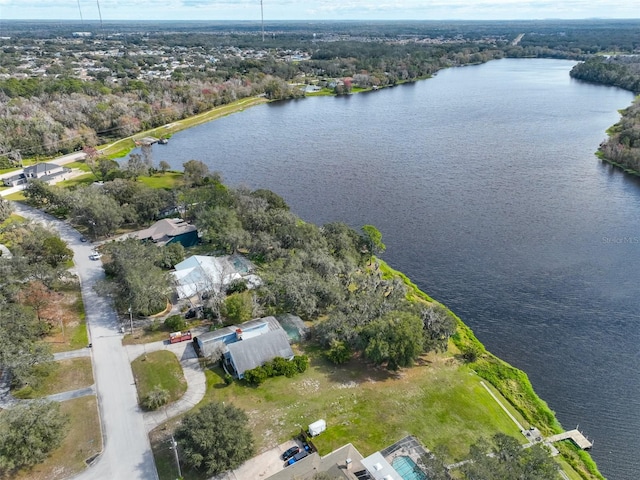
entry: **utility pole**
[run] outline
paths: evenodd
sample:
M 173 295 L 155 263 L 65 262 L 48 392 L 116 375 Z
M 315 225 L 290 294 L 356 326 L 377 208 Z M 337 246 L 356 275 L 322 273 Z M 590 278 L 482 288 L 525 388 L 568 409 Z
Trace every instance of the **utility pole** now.
M 133 330 L 132 313 L 132 309 L 131 304 L 128 309 L 128 311 L 130 319 L 130 325 L 131 335 L 133 335 Z
M 261 0 L 261 23 L 262 37 L 262 41 L 263 43 L 265 39 L 264 34 L 264 24 L 263 5 L 263 0 Z
M 174 452 L 179 475 L 179 478 L 182 478 L 181 468 L 180 465 L 178 452 L 177 447 L 177 443 L 175 440 L 173 434 L 171 437 L 171 447 Z

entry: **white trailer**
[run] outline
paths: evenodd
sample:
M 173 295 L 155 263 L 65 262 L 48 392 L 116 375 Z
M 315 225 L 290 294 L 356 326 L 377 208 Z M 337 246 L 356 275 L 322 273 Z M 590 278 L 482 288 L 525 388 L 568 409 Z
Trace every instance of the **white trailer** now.
M 314 422 L 308 426 L 308 430 L 310 437 L 314 437 L 318 435 L 326 430 L 326 424 L 325 420 L 321 419 L 315 422 Z

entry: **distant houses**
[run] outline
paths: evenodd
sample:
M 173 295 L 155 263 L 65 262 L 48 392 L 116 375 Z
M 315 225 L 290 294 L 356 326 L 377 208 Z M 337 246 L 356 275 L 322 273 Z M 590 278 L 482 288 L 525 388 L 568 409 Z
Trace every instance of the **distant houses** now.
M 293 358 L 294 354 L 291 348 L 289 336 L 275 317 L 271 316 L 253 320 L 239 325 L 229 326 L 197 336 L 193 341 L 200 356 L 207 357 L 222 357 L 223 365 L 226 371 L 236 378 L 242 379 L 246 371 L 260 366 L 276 357 L 281 357 L 289 360 Z
M 57 180 L 64 179 L 64 175 L 70 173 L 71 169 L 52 163 L 38 163 L 24 168 L 23 171 L 12 176 L 3 179 L 4 186 L 13 187 L 27 184 L 30 180 L 37 179 L 50 183 Z

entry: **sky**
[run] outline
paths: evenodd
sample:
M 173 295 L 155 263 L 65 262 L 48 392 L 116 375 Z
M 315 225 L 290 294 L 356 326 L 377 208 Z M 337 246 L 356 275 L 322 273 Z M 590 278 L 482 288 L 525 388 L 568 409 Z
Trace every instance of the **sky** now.
M 640 2 L 635 0 L 394 0 L 264 0 L 264 21 L 273 20 L 489 20 L 534 19 L 640 18 Z M 97 20 L 99 16 L 97 2 L 99 1 L 103 20 L 260 20 L 260 0 L 4 0 L 0 0 L 0 19 L 72 19 Z

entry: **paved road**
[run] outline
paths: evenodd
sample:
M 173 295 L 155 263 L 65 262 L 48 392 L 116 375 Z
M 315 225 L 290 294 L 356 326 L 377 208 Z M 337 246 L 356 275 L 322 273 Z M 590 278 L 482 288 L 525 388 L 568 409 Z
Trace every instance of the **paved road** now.
M 92 350 L 93 367 L 103 432 L 104 448 L 102 455 L 86 470 L 75 478 L 79 480 L 154 480 L 158 477 L 143 419 L 143 414 L 138 406 L 135 385 L 126 349 L 122 346 L 116 314 L 109 300 L 98 295 L 93 288 L 96 282 L 104 278 L 104 272 L 99 261 L 90 261 L 89 256 L 93 245 L 80 242 L 80 234 L 70 226 L 39 211 L 14 202 L 15 211 L 19 214 L 48 224 L 57 229 L 62 239 L 66 241 L 73 250 L 76 270 L 80 278 Z

